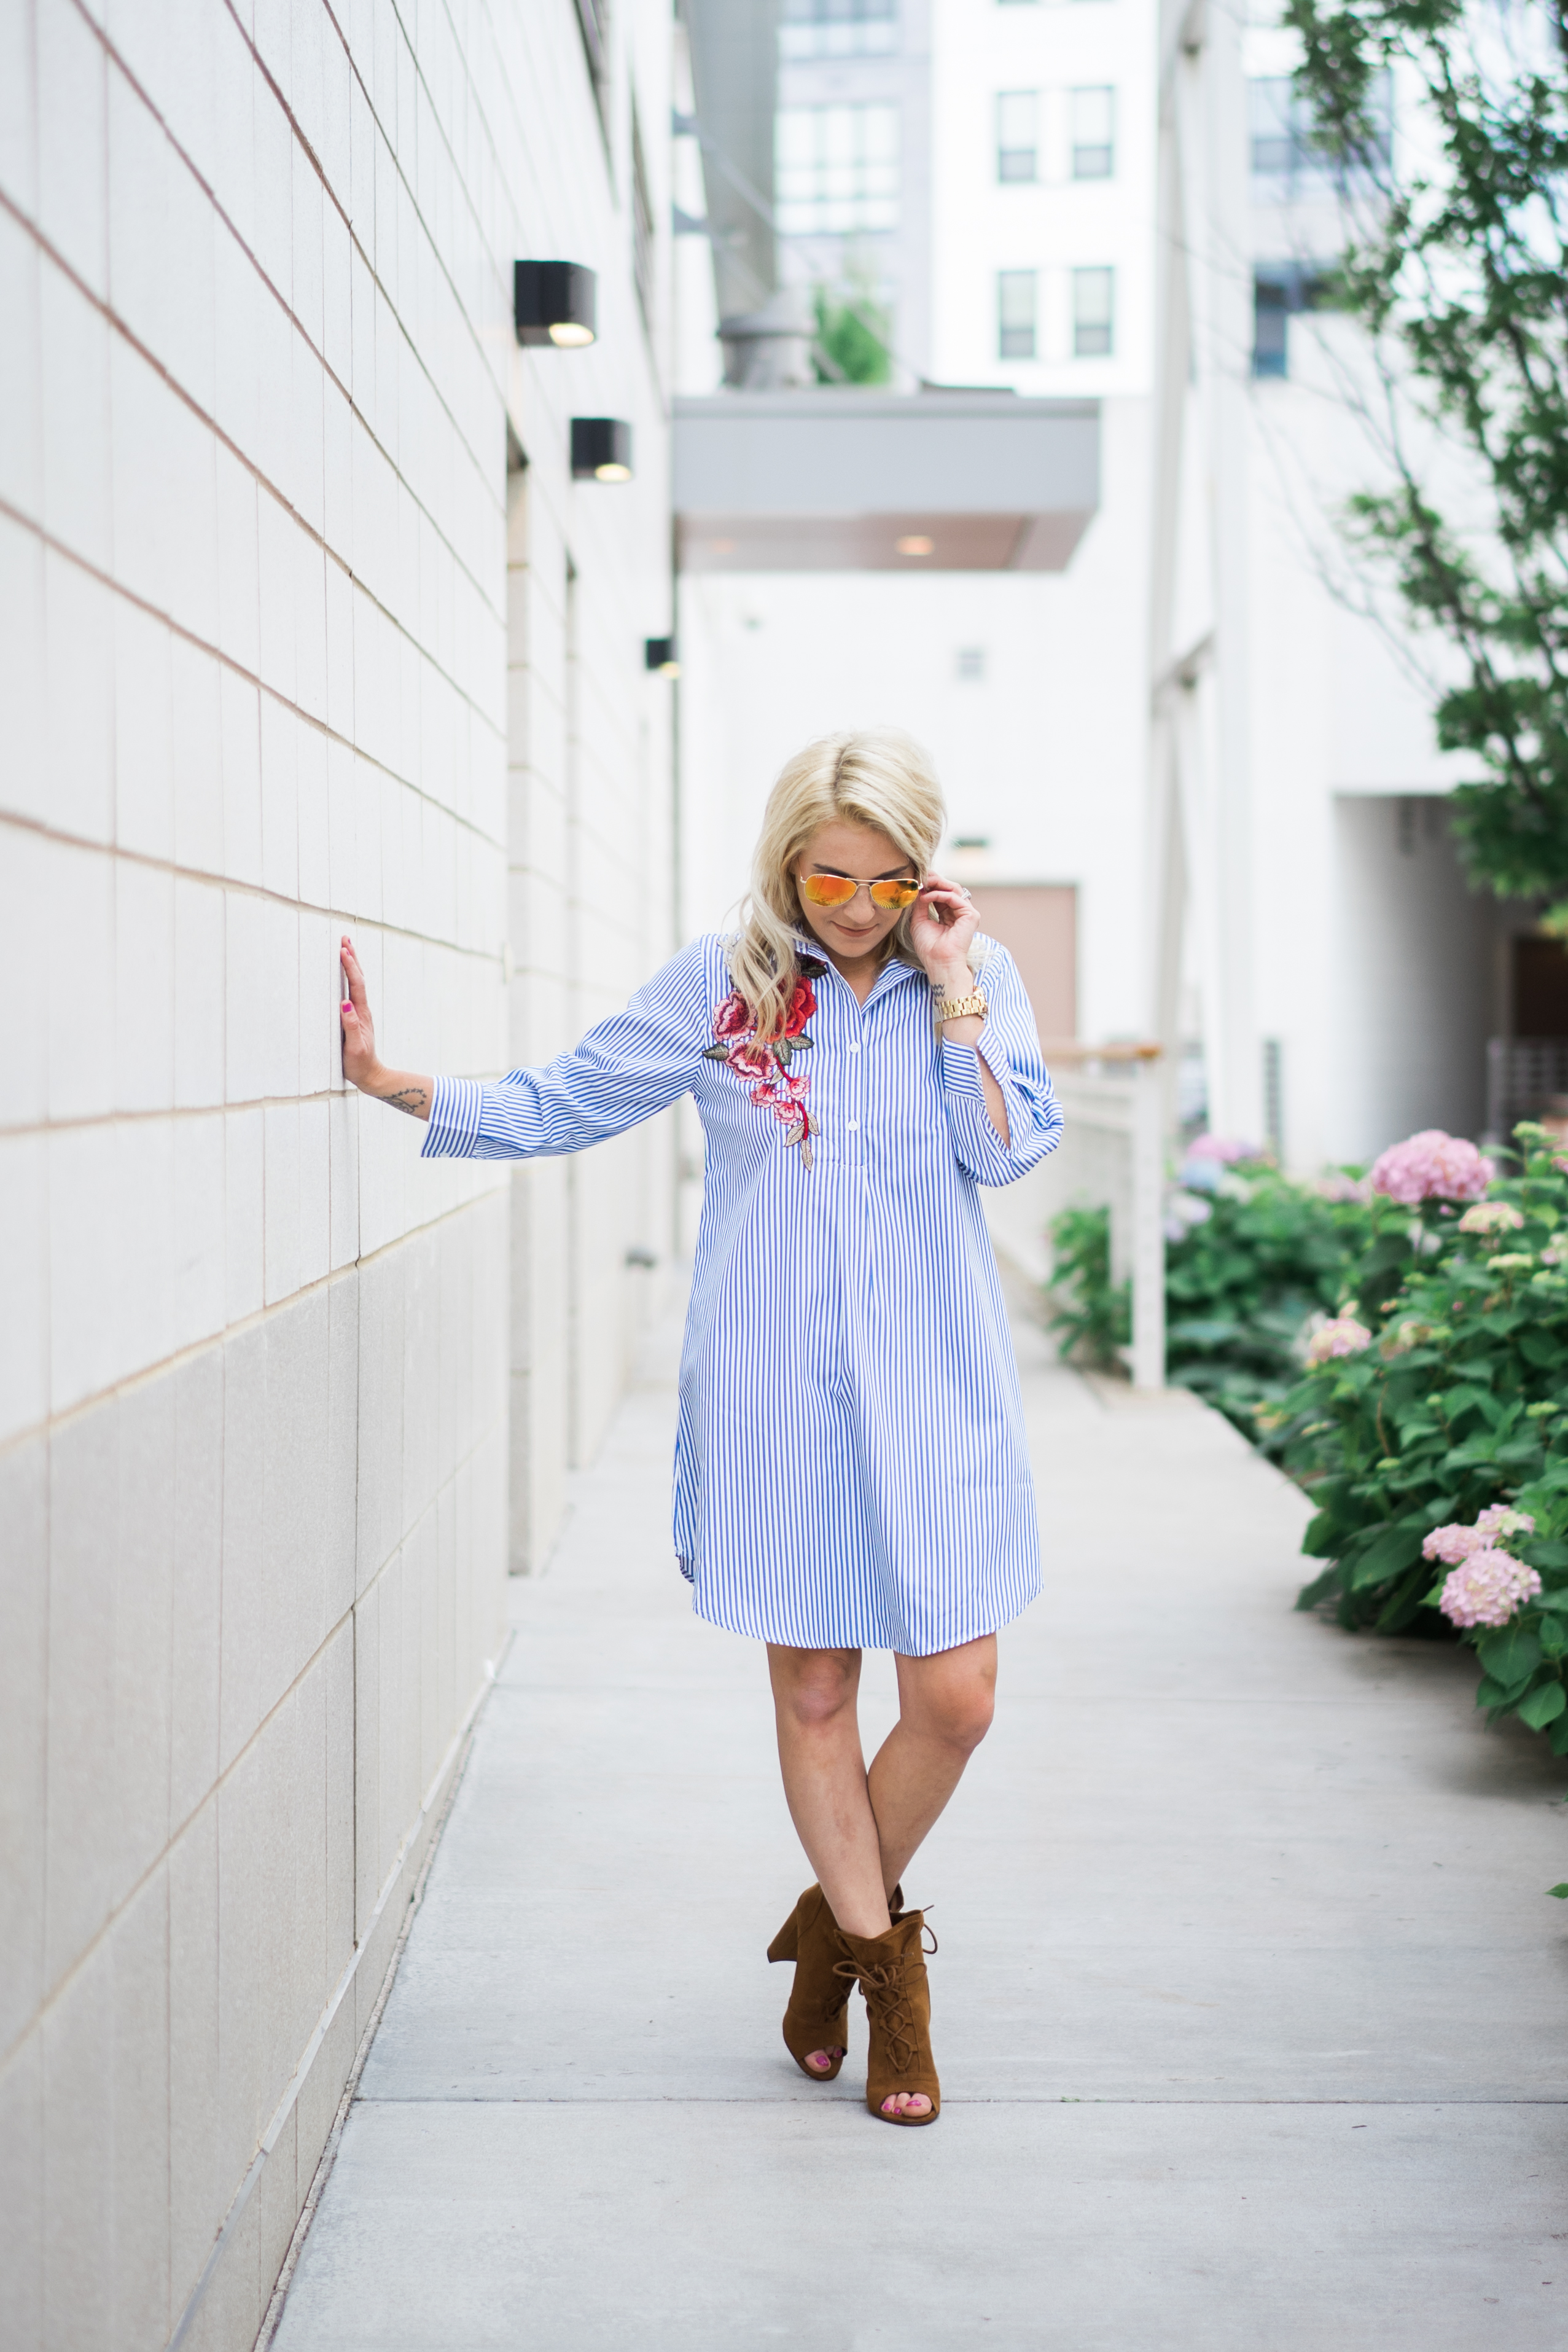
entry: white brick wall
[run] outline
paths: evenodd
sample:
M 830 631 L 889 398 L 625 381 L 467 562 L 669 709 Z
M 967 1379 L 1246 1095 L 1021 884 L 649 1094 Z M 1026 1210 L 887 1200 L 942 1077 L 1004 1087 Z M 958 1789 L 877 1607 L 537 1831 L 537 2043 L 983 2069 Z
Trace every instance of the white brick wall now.
M 626 0 L 600 138 L 572 0 L 426 10 L 400 1 L 8 0 L 0 20 L 0 980 L 6 1078 L 0 1123 L 0 2255 L 8 2352 L 142 2352 L 176 2330 L 229 2221 L 186 2343 L 251 2344 L 386 1961 L 456 1736 L 502 1639 L 508 1448 L 517 1565 L 549 1549 L 570 1450 L 586 1459 L 611 1408 L 650 1278 L 624 1266 L 630 1245 L 668 1253 L 670 1140 L 661 1127 L 564 1169 L 420 1163 L 420 1129 L 345 1091 L 339 1073 L 335 941 L 352 929 L 388 1055 L 413 1067 L 491 1071 L 551 1052 L 623 996 L 670 946 L 668 687 L 642 674 L 642 641 L 670 624 L 664 361 L 637 318 L 626 197 L 633 94 L 664 219 L 669 25 L 656 0 Z M 518 353 L 510 331 L 510 262 L 523 253 L 582 258 L 600 270 L 601 342 L 584 353 Z M 638 479 L 622 488 L 570 483 L 566 453 L 573 412 L 633 421 Z M 507 425 L 528 460 L 508 526 Z M 277 2136 L 237 2208 L 269 2119 Z M 295 2071 L 341 1990 L 303 2082 Z

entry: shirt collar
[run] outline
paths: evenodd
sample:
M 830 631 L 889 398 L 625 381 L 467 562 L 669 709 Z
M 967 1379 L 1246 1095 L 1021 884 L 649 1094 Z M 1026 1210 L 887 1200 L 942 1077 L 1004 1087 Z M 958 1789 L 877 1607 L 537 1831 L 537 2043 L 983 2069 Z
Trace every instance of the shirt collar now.
M 868 1004 L 879 994 L 908 980 L 925 980 L 925 975 L 920 967 L 907 962 L 894 954 L 878 973 L 866 1000 Z M 810 958 L 831 973 L 834 969 L 823 953 L 821 943 L 801 931 L 793 936 L 798 955 L 802 958 Z

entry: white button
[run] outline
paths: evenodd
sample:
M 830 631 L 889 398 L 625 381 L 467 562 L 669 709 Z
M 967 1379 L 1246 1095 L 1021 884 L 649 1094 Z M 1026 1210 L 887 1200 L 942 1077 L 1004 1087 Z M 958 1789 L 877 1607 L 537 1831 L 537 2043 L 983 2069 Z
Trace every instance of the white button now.
M 851 1042 L 847 1049 L 850 1054 L 857 1054 L 862 1050 L 858 1042 Z
M 847 1123 L 849 1131 L 858 1133 L 860 1123 L 857 1119 L 852 1119 Z

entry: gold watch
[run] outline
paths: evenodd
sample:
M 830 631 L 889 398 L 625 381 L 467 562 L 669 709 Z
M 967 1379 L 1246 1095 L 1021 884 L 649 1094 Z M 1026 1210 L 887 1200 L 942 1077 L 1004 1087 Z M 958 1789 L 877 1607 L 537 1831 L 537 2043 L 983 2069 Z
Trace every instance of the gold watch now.
M 948 1021 L 972 1016 L 985 1017 L 988 1010 L 987 998 L 977 988 L 966 996 L 955 998 L 937 993 L 933 997 L 933 1015 L 935 1024 L 938 1030 Z

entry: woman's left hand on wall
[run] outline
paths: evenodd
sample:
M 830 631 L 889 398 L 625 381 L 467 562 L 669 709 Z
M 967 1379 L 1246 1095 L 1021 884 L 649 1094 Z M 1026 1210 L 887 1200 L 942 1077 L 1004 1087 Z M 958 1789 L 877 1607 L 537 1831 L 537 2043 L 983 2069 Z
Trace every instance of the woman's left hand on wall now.
M 434 1090 L 432 1079 L 420 1074 L 390 1070 L 381 1064 L 376 1052 L 374 1030 L 362 970 L 348 935 L 343 935 L 340 945 L 340 965 L 349 993 L 340 1003 L 344 1077 L 361 1091 L 423 1121 L 429 1119 Z

